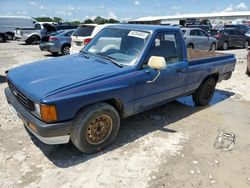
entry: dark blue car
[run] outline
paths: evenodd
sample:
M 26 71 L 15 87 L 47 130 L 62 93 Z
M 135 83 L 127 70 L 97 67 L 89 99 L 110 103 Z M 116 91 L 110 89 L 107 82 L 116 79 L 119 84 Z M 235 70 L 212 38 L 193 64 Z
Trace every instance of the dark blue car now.
M 119 130 L 121 119 L 163 104 L 182 96 L 192 95 L 195 104 L 203 106 L 209 104 L 215 90 L 216 83 L 230 78 L 235 66 L 236 60 L 234 55 L 224 54 L 213 52 L 190 50 L 188 52 L 180 29 L 163 26 L 135 25 L 123 24 L 110 26 L 105 28 L 93 38 L 89 44 L 85 46 L 80 53 L 63 57 L 54 58 L 24 65 L 10 70 L 7 74 L 7 81 L 9 86 L 5 90 L 7 100 L 15 109 L 29 131 L 46 144 L 57 144 L 68 143 L 70 139 L 80 151 L 87 153 L 97 152 L 108 146 L 115 138 Z

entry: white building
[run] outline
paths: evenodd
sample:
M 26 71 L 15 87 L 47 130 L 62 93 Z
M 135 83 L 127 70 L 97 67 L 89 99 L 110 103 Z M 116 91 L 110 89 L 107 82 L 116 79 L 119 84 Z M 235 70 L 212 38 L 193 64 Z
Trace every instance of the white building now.
M 239 22 L 241 23 L 246 21 L 250 21 L 250 11 L 242 11 L 238 12 L 224 12 L 214 13 L 194 14 L 187 14 L 171 16 L 156 16 L 142 17 L 134 20 L 130 20 L 129 23 L 149 24 L 171 24 L 171 25 L 175 24 L 182 25 L 183 21 L 185 22 L 186 19 L 190 19 L 194 18 L 199 19 L 209 19 L 211 23 L 215 22 L 218 23 L 220 22 L 224 24 L 225 23 Z

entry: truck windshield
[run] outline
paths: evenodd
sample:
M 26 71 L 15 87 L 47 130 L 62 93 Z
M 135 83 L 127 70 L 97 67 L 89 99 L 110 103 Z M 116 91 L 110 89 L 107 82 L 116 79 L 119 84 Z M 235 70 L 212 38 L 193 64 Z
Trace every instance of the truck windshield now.
M 104 58 L 107 59 L 107 57 L 120 64 L 127 65 L 134 65 L 137 59 L 141 53 L 147 42 L 149 38 L 150 34 L 150 33 L 142 31 L 138 31 L 126 29 L 105 28 L 81 51 L 84 53 L 86 53 L 90 55 L 99 56 Z

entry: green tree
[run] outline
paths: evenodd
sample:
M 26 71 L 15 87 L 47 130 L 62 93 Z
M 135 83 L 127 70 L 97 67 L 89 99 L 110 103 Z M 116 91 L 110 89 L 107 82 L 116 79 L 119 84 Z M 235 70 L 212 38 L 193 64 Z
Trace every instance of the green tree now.
M 59 17 L 55 17 L 53 18 L 54 22 L 62 22 L 63 20 L 63 19 Z
M 76 20 L 69 23 L 72 25 L 76 25 L 77 27 L 80 23 L 81 22 Z
M 109 19 L 107 23 L 119 23 L 119 21 L 112 18 L 110 19 Z
M 94 21 L 90 19 L 86 19 L 83 23 L 85 24 L 89 24 L 94 23 Z
M 93 23 L 99 24 L 103 24 L 108 22 L 108 20 L 102 17 L 99 16 L 97 17 L 93 20 L 95 22 Z

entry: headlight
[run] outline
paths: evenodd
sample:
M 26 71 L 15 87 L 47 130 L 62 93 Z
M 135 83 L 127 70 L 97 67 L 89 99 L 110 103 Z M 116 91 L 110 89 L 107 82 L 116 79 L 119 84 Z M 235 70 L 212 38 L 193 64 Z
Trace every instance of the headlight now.
M 35 103 L 35 113 L 45 122 L 50 123 L 48 122 L 53 122 L 57 121 L 57 114 L 56 107 L 55 105 L 51 105 L 39 104 Z

